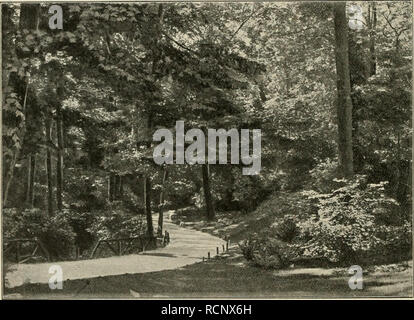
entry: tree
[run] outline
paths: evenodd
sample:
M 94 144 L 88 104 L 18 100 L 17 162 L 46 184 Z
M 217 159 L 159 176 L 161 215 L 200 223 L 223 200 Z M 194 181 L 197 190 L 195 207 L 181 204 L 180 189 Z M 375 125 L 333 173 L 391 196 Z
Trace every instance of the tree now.
M 29 86 L 30 76 L 28 63 L 17 64 L 17 67 L 9 61 L 12 71 L 6 70 L 5 87 L 3 87 L 4 100 L 3 103 L 3 109 L 12 113 L 11 117 L 14 118 L 14 123 L 21 122 L 14 129 L 8 130 L 6 126 L 6 135 L 11 137 L 13 144 L 12 148 L 9 149 L 11 156 L 6 174 L 3 174 L 3 181 L 5 181 L 3 192 L 3 206 L 7 206 L 8 195 L 14 175 L 15 166 L 19 158 L 26 130 L 25 117 L 29 91 Z M 37 4 L 22 4 L 20 12 L 19 27 L 20 32 L 37 30 L 39 25 L 39 14 L 40 6 Z M 23 60 L 28 56 L 24 47 L 11 52 L 12 57 Z M 7 8 L 5 16 L 6 22 L 11 23 L 11 11 Z M 6 37 L 5 41 L 9 41 L 8 28 L 6 28 Z
M 338 93 L 337 110 L 339 165 L 339 171 L 341 176 L 348 178 L 352 177 L 354 172 L 353 165 L 352 132 L 352 105 L 349 68 L 348 43 L 348 21 L 346 15 L 346 3 L 344 2 L 333 4 L 335 31 L 335 50 L 337 81 L 337 95 Z

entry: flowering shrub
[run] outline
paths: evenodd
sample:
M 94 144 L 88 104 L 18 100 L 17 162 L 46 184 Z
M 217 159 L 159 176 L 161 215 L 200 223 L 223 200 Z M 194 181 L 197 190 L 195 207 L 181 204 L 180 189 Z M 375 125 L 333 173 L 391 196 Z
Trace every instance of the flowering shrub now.
M 382 225 L 375 213 L 386 210 L 392 214 L 392 207 L 398 207 L 398 203 L 393 199 L 385 196 L 384 189 L 385 181 L 378 184 L 366 184 L 364 176 L 357 176 L 355 180 L 350 181 L 344 180 L 335 180 L 343 186 L 329 193 L 321 193 L 314 191 L 306 191 L 302 194 L 317 207 L 317 212 L 305 218 L 291 217 L 297 220 L 297 226 L 299 230 L 299 235 L 297 240 L 301 243 L 302 253 L 304 257 L 323 257 L 333 262 L 354 263 L 363 260 L 363 255 L 375 253 L 394 246 L 394 244 L 408 243 L 411 236 L 411 226 L 407 221 L 404 227 Z
M 251 236 L 241 243 L 240 247 L 246 259 L 264 267 L 278 267 L 292 263 L 302 263 L 314 265 L 341 265 L 387 263 L 410 259 L 412 232 L 411 222 L 407 219 L 395 219 L 401 209 L 399 203 L 392 198 L 386 196 L 385 190 L 386 182 L 375 184 L 367 184 L 365 176 L 357 176 L 352 180 L 344 180 L 334 179 L 331 184 L 337 186 L 329 191 L 305 191 L 284 198 L 282 194 L 269 200 L 267 205 L 261 205 L 254 213 L 258 215 L 275 216 L 275 221 L 268 229 L 262 230 L 260 236 Z

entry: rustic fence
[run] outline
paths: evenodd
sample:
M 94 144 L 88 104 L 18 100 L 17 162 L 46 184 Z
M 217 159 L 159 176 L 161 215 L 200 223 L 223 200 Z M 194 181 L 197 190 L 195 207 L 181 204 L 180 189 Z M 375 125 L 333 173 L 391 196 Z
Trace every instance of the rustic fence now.
M 125 254 L 142 252 L 142 251 L 154 249 L 159 246 L 166 246 L 170 241 L 169 233 L 166 230 L 164 236 L 153 237 L 143 236 L 119 238 L 107 239 L 101 239 L 97 241 L 90 254 L 89 258 L 93 258 L 97 256 L 99 249 L 108 248 L 114 254 L 119 256 Z M 41 260 L 51 261 L 50 255 L 44 244 L 37 238 L 27 238 L 23 239 L 4 239 L 4 255 L 18 263 L 24 263 L 32 260 L 36 261 Z M 79 259 L 79 249 L 76 247 L 76 259 Z
M 37 238 L 31 238 L 33 239 L 27 238 L 29 239 L 4 239 L 4 249 L 3 254 L 5 255 L 14 249 L 15 263 L 22 263 L 27 262 L 33 260 L 45 259 L 46 261 L 50 261 L 50 256 L 47 249 L 41 241 Z M 27 253 L 28 250 L 31 253 Z

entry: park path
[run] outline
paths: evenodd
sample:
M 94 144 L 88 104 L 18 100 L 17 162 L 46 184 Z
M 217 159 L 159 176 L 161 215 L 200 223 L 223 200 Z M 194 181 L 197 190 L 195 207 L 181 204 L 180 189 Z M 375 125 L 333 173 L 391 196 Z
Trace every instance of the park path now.
M 171 222 L 170 217 L 173 211 L 165 212 L 164 229 L 168 231 L 171 239 L 170 244 L 165 247 L 136 254 L 86 260 L 54 262 L 31 264 L 16 264 L 11 266 L 6 276 L 6 287 L 10 288 L 19 286 L 25 283 L 47 283 L 52 275 L 49 272 L 49 268 L 53 265 L 58 265 L 62 268 L 63 280 L 70 280 L 100 277 L 112 275 L 133 274 L 175 269 L 201 261 L 210 252 L 212 257 L 216 255 L 216 248 L 219 247 L 221 253 L 225 241 L 219 238 L 206 233 L 181 227 Z M 154 216 L 154 229 L 156 230 L 158 215 Z

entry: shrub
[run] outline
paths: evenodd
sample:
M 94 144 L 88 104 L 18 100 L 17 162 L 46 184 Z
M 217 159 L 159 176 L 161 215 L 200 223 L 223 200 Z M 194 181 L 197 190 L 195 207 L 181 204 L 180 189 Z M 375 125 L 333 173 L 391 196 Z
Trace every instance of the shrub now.
M 314 191 L 307 191 L 302 194 L 310 201 L 315 203 L 317 209 L 315 213 L 305 218 L 299 219 L 297 226 L 299 230 L 299 237 L 304 257 L 324 258 L 336 263 L 357 263 L 363 261 L 365 256 L 375 253 L 388 256 L 388 253 L 380 252 L 388 247 L 392 248 L 392 243 L 407 242 L 407 235 L 406 230 L 411 227 L 402 228 L 397 226 L 388 226 L 381 224 L 381 220 L 376 216 L 376 212 L 383 212 L 382 208 L 387 208 L 388 212 L 392 213 L 391 208 L 399 205 L 394 199 L 386 197 L 384 193 L 385 181 L 378 184 L 367 184 L 364 176 L 358 176 L 353 180 L 336 180 L 337 183 L 342 183 L 341 187 L 329 193 L 321 193 Z M 383 237 L 383 230 L 391 231 L 396 235 L 391 238 Z
M 255 265 L 262 267 L 266 269 L 276 269 L 283 268 L 289 265 L 290 260 L 288 255 L 288 251 L 286 246 L 283 242 L 271 237 L 265 236 L 260 236 L 254 233 L 249 235 L 249 237 L 238 244 L 240 248 L 244 257 Z
M 123 238 L 134 237 L 142 235 L 146 233 L 146 223 L 142 215 L 132 215 L 124 213 L 122 210 L 112 209 L 101 216 L 97 217 L 90 229 L 88 230 L 93 234 L 99 239 L 119 238 Z
M 296 237 L 298 233 L 298 229 L 295 221 L 292 217 L 288 216 L 283 218 L 282 218 L 281 222 L 273 226 L 272 226 L 276 237 L 282 241 L 286 242 L 290 242 Z
M 338 171 L 338 161 L 327 158 L 326 160 L 321 162 L 314 167 L 309 173 L 310 177 L 309 181 L 307 185 L 309 189 L 315 190 L 321 192 L 329 192 L 333 189 L 338 186 L 338 182 L 334 179 L 337 177 Z
M 72 229 L 68 220 L 66 212 L 56 212 L 54 216 L 50 217 L 43 211 L 39 209 L 27 209 L 20 212 L 15 209 L 4 210 L 4 222 L 5 238 L 36 238 L 40 239 L 48 251 L 52 259 L 59 259 L 68 257 L 71 253 L 74 244 L 75 234 Z
M 305 191 L 287 195 L 281 194 L 272 197 L 261 205 L 255 212 L 255 216 L 273 216 L 275 220 L 271 227 L 261 231 L 261 235 L 246 239 L 240 246 L 245 257 L 256 264 L 264 267 L 285 265 L 290 262 L 317 266 L 386 263 L 395 262 L 411 258 L 412 227 L 409 219 L 403 219 L 397 214 L 400 210 L 399 202 L 385 195 L 386 182 L 375 184 L 367 184 L 365 176 L 357 176 L 352 180 L 334 180 L 331 185 L 337 185 L 332 191 L 324 193 L 320 191 Z

